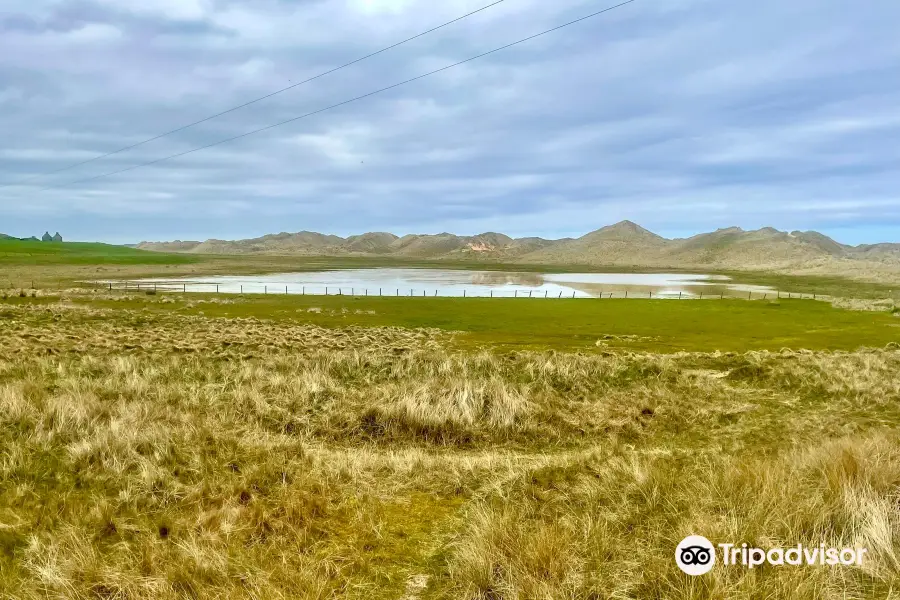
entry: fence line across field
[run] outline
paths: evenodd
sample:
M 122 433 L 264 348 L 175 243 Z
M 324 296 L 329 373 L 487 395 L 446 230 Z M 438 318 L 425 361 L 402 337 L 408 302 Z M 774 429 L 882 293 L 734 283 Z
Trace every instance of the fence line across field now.
M 122 281 L 118 282 L 105 282 L 104 286 L 110 291 L 117 290 L 148 292 L 217 293 L 237 295 L 287 295 L 320 296 L 383 297 L 490 298 L 590 299 L 716 299 L 734 298 L 759 299 L 816 299 L 821 296 L 814 294 L 783 293 L 779 291 L 769 292 L 757 292 L 749 291 L 742 297 L 743 292 L 719 293 L 679 293 L 639 292 L 626 290 L 609 292 L 601 290 L 594 294 L 564 291 L 536 290 L 491 290 L 474 293 L 469 289 L 452 290 L 404 288 L 363 288 L 335 286 L 300 286 L 260 284 L 235 286 L 236 290 L 222 291 L 226 284 L 197 282 L 138 282 Z

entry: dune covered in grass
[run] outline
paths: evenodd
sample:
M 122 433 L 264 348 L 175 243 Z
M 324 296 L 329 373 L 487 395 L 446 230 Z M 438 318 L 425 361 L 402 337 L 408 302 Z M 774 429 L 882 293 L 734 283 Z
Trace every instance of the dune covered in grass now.
M 737 352 L 525 351 L 461 348 L 448 331 L 395 327 L 325 327 L 303 322 L 219 318 L 60 302 L 7 304 L 0 312 L 0 588 L 12 598 L 793 598 L 886 598 L 900 583 L 900 437 L 900 353 L 892 347 L 837 352 L 800 350 Z M 845 544 L 867 547 L 870 559 L 858 568 L 723 568 L 697 579 L 681 574 L 672 558 L 675 546 L 688 533 L 760 545 Z

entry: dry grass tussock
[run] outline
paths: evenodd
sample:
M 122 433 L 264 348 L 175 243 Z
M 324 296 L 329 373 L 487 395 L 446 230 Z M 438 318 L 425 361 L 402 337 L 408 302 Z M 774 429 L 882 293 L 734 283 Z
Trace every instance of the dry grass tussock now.
M 848 353 L 786 352 L 645 354 L 596 354 L 457 352 L 439 332 L 393 328 L 340 329 L 51 305 L 46 307 L 0 307 L 0 589 L 12 598 L 691 598 L 876 598 L 900 587 L 900 351 L 883 349 Z M 688 533 L 758 545 L 833 544 L 866 546 L 872 558 L 861 567 L 744 569 L 724 567 L 696 580 L 678 571 L 672 558 L 676 543 Z
M 898 307 L 896 301 L 892 299 L 886 299 L 874 300 L 850 298 L 827 298 L 831 303 L 835 307 L 849 310 L 883 312 L 898 313 Z
M 396 352 L 403 352 L 413 347 L 422 348 L 437 347 L 439 340 L 448 338 L 448 333 L 433 329 L 412 330 L 398 327 L 329 329 L 313 325 L 263 321 L 258 319 L 212 319 L 201 316 L 171 314 L 157 315 L 144 311 L 122 311 L 98 309 L 86 304 L 71 302 L 61 302 L 45 305 L 0 305 L 0 334 L 5 340 L 0 352 L 7 355 L 76 353 L 109 354 L 152 352 L 198 354 L 250 358 L 257 354 L 277 350 L 297 352 L 331 349 L 389 349 Z

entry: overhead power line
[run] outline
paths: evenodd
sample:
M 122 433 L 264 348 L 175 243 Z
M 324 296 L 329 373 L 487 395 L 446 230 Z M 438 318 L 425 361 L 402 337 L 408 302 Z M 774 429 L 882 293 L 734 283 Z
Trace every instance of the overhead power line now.
M 221 145 L 278 127 L 377 95 L 484 57 L 573 25 L 632 3 L 637 0 L 627 0 L 618 4 L 587 15 L 566 23 L 472 57 L 380 89 L 295 117 L 270 125 L 253 130 L 209 144 L 115 171 L 83 179 L 45 187 L 37 191 L 53 189 L 92 181 L 112 176 L 156 164 Z
M 501 3 L 506 0 L 497 0 L 490 4 L 411 37 L 359 58 L 299 82 L 215 114 L 144 140 L 95 157 L 54 170 L 33 175 L 15 182 L 0 185 L 0 189 L 23 183 L 34 179 L 59 173 L 121 153 L 185 130 L 249 106 L 346 68 L 386 52 L 484 11 Z

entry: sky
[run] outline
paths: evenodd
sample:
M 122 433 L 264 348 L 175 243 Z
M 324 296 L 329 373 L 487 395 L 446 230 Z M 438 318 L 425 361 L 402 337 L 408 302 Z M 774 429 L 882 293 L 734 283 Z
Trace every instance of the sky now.
M 896 0 L 639 0 L 561 30 L 417 81 L 225 144 L 108 177 L 91 178 L 183 152 L 331 106 L 474 56 L 616 4 L 616 0 L 510 0 L 360 63 L 184 131 L 75 168 L 47 174 L 185 125 L 309 78 L 492 3 L 484 0 L 0 0 L 0 187 L 0 232 L 20 236 L 59 232 L 67 239 L 110 241 L 236 239 L 301 229 L 344 235 L 372 231 L 475 234 L 486 231 L 551 238 L 576 236 L 627 218 L 665 237 L 681 237 L 725 227 L 819 230 L 849 244 L 900 241 L 900 5 Z

